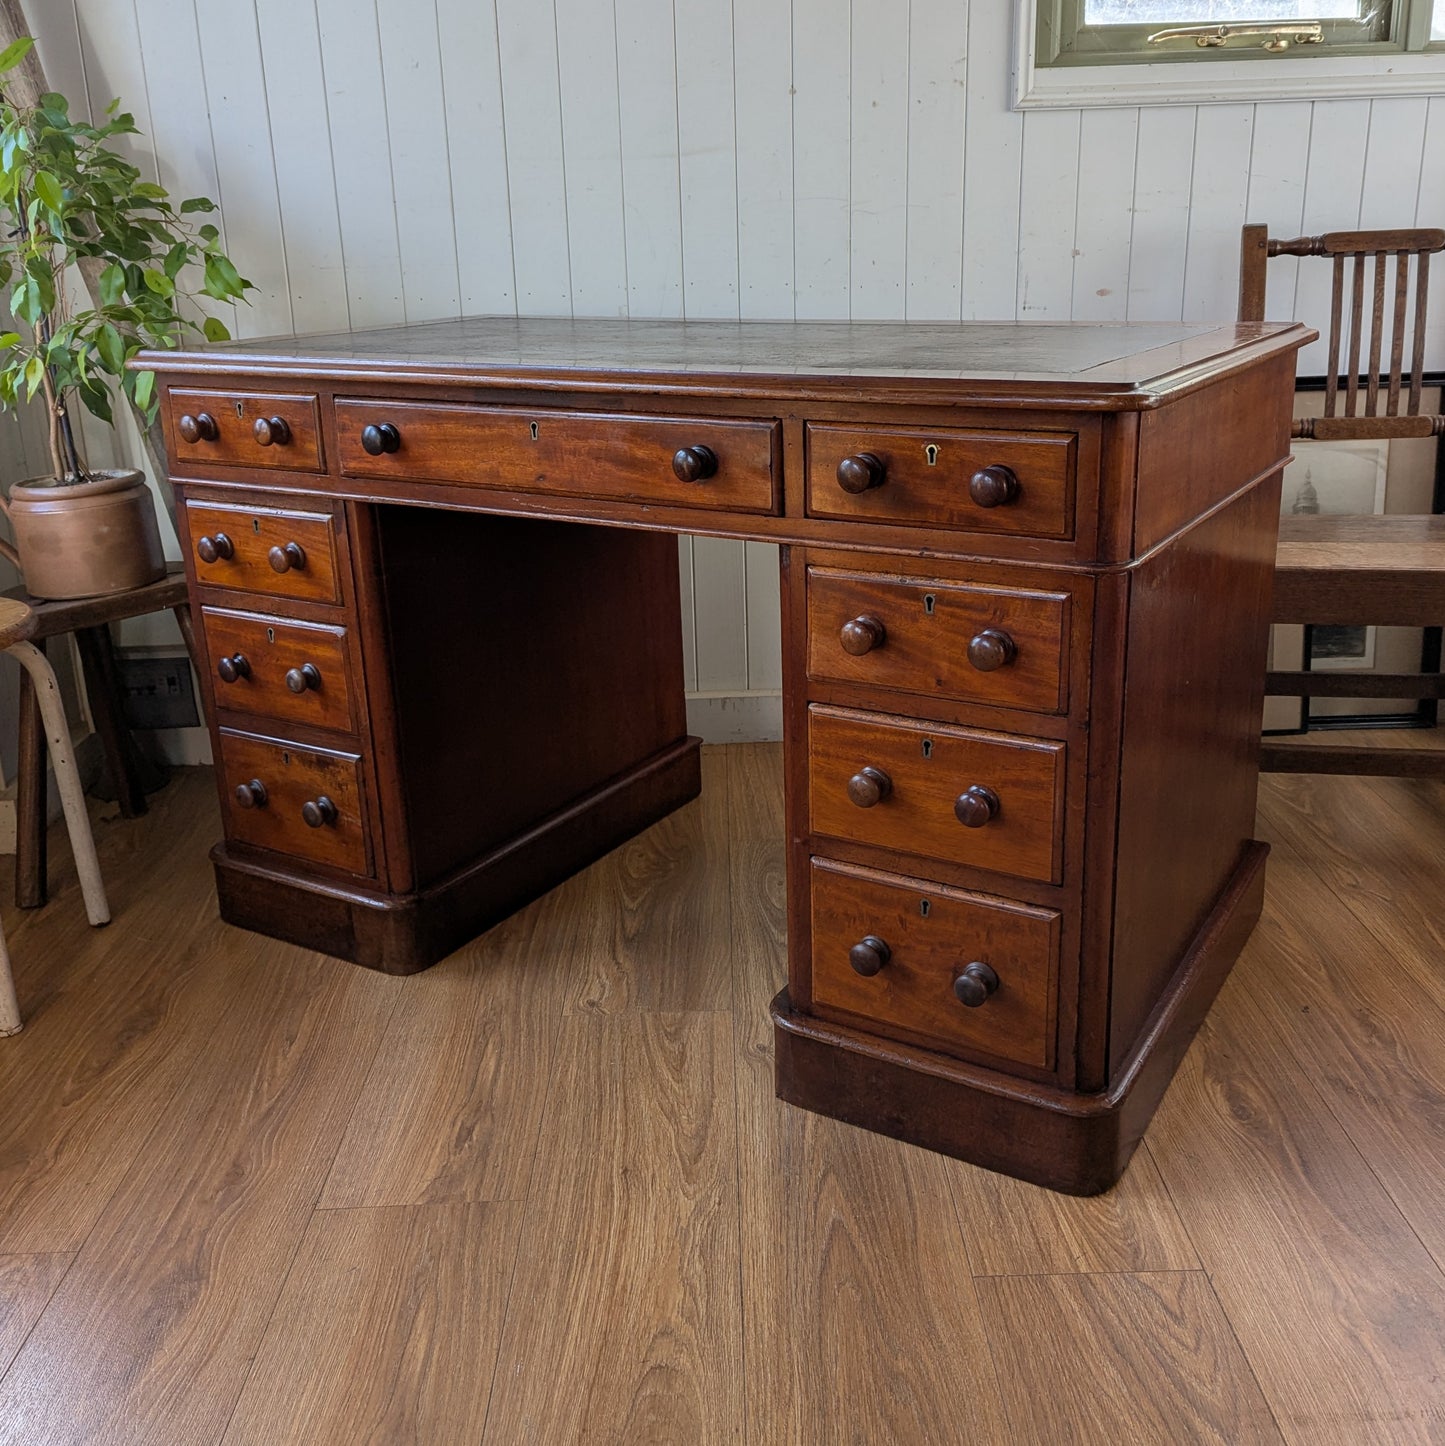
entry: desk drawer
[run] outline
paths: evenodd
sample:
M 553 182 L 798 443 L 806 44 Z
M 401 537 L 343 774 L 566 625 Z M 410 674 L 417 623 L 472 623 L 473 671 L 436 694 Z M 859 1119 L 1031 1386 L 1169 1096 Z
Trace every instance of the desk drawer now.
M 247 393 L 215 390 L 171 390 L 166 401 L 171 461 L 174 471 L 185 473 L 219 464 L 318 472 L 324 469 L 318 405 L 316 394 Z
M 860 519 L 981 532 L 1065 539 L 1072 537 L 1077 447 L 1076 434 L 945 429 L 897 429 L 809 424 L 807 428 L 807 510 L 809 516 Z
M 240 508 L 193 501 L 186 503 L 186 523 L 198 581 L 203 584 L 328 603 L 340 601 L 333 517 L 328 513 L 262 508 Z
M 1061 918 L 1058 912 L 986 897 L 937 884 L 814 859 L 811 866 L 812 1002 L 818 1015 L 881 1025 L 898 1036 L 955 1051 L 975 1051 L 1043 1069 L 1053 1066 L 1056 974 Z
M 810 827 L 817 834 L 1047 882 L 1059 882 L 1061 873 L 1065 744 L 817 705 L 809 707 Z
M 358 478 L 447 481 L 492 488 L 758 513 L 777 512 L 780 433 L 776 422 L 699 418 L 667 418 L 338 399 L 336 416 L 342 473 Z
M 370 852 L 361 801 L 361 759 L 357 754 L 308 748 L 222 729 L 220 777 L 227 838 L 363 875 L 370 873 Z
M 864 684 L 1049 713 L 1067 711 L 1069 594 L 982 586 L 924 578 L 901 578 L 814 567 L 807 571 L 808 677 Z
M 356 725 L 346 628 L 339 626 L 292 621 L 283 622 L 273 617 L 205 607 L 202 612 L 207 654 L 213 674 L 214 697 L 219 707 L 264 717 L 296 721 L 345 732 L 353 731 Z

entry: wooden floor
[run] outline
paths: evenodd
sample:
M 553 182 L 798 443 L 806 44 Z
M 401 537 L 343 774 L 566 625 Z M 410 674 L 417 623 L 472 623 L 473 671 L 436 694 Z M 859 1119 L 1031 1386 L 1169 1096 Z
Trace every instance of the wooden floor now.
M 219 925 L 204 853 L 218 829 L 208 774 L 181 776 L 141 821 L 97 827 L 116 921 L 88 930 L 62 841 L 54 841 L 57 898 L 39 914 L 5 913 L 28 1027 L 0 1047 L 0 1438 L 5 1443 L 704 1443 L 1332 1443 L 1445 1441 L 1445 785 L 1285 776 L 1264 780 L 1261 831 L 1274 844 L 1266 915 L 1118 1190 L 1089 1202 L 1057 1196 L 777 1104 L 766 1006 L 784 972 L 780 759 L 770 746 L 707 753 L 704 798 L 426 974 L 403 980 L 372 974 Z

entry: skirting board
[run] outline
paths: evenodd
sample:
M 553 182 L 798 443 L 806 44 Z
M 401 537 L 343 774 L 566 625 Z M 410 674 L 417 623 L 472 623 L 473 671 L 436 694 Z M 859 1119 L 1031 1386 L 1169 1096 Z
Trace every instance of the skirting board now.
M 722 695 L 688 695 L 686 702 L 688 731 L 708 744 L 781 741 L 783 735 L 782 720 L 782 700 L 780 692 L 758 692 Z

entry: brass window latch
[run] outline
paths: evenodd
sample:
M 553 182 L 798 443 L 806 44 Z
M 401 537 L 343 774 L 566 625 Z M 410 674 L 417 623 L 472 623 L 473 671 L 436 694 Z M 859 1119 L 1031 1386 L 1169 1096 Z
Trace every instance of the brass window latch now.
M 1258 39 L 1262 49 L 1273 52 L 1285 51 L 1292 44 L 1318 44 L 1323 42 L 1323 26 L 1316 21 L 1284 24 L 1230 24 L 1181 26 L 1168 28 L 1149 35 L 1145 43 L 1152 45 L 1191 40 L 1200 48 L 1223 47 L 1228 41 L 1238 38 Z

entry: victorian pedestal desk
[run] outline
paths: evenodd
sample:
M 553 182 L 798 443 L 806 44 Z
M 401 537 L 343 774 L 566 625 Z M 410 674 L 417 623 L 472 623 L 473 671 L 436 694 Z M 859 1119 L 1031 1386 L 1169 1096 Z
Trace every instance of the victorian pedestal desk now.
M 223 918 L 359 964 L 396 972 L 420 970 L 699 792 L 698 741 L 686 735 L 675 532 L 706 533 L 782 544 L 790 970 L 774 1005 L 778 1093 L 793 1103 L 1070 1192 L 1095 1193 L 1116 1180 L 1261 907 L 1265 846 L 1251 840 L 1280 472 L 1287 459 L 1298 326 L 593 322 L 472 319 L 139 357 L 156 372 L 201 647 L 226 837 L 213 854 Z

